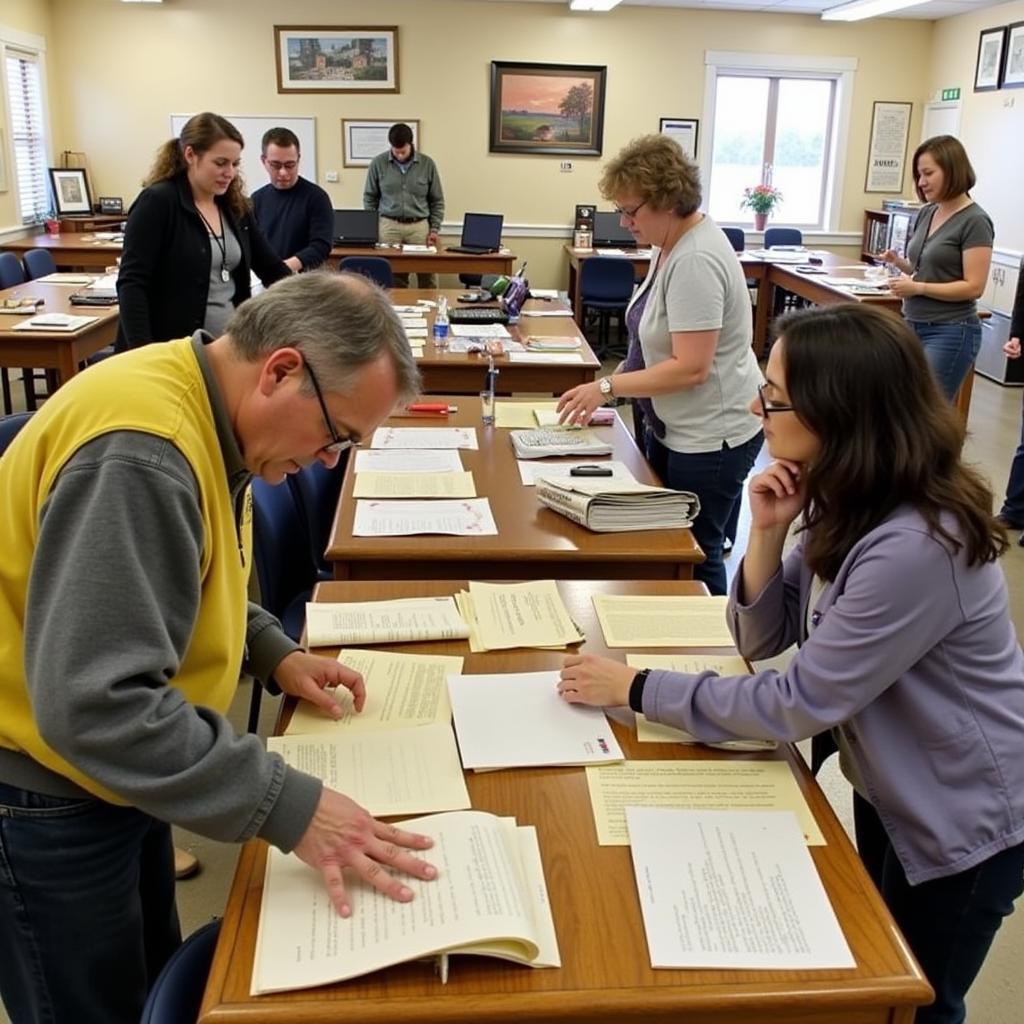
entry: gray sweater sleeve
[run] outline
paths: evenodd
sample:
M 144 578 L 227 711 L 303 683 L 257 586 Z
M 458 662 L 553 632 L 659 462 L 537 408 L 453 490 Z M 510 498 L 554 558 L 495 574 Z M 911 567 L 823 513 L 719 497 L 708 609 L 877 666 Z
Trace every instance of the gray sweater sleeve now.
M 227 719 L 209 709 L 191 704 L 171 685 L 187 649 L 200 599 L 200 560 L 204 539 L 195 478 L 180 451 L 162 438 L 138 432 L 108 433 L 82 447 L 65 466 L 42 510 L 27 598 L 25 659 L 30 696 L 41 736 L 59 754 L 91 778 L 149 814 L 219 840 L 242 841 L 257 835 L 289 851 L 309 826 L 322 789 L 320 781 L 288 767 L 253 735 L 236 735 Z M 268 633 L 261 651 L 273 646 L 274 619 L 250 616 L 250 632 Z

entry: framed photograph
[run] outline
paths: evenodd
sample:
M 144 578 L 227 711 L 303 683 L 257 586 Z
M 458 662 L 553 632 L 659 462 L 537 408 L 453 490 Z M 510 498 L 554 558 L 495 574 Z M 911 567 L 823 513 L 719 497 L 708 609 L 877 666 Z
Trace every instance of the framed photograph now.
M 374 157 L 390 148 L 388 137 L 389 130 L 395 124 L 401 122 L 409 125 L 413 135 L 413 147 L 419 149 L 419 119 L 399 118 L 383 120 L 360 120 L 342 119 L 343 153 L 343 167 L 364 167 L 369 165 Z
M 590 156 L 600 156 L 602 152 L 606 75 L 606 66 L 561 65 L 515 62 L 491 62 L 490 152 Z
M 659 125 L 659 132 L 667 135 L 675 140 L 686 155 L 694 162 L 697 158 L 697 142 L 699 121 L 695 119 L 671 118 L 660 118 Z
M 1007 27 L 1003 26 L 980 31 L 974 87 L 974 91 L 994 91 L 1000 87 L 1000 82 L 1003 54 L 1007 31 Z
M 85 168 L 50 168 L 49 173 L 56 211 L 59 215 L 92 214 L 92 207 Z
M 395 93 L 399 92 L 398 27 L 355 26 L 351 27 L 324 26 L 274 26 L 278 93 L 335 93 L 340 92 Z
M 874 101 L 865 188 L 866 192 L 902 193 L 912 107 L 911 102 Z
M 1024 22 L 1018 22 L 1008 25 L 1005 53 L 1002 84 L 1002 88 L 1013 88 L 1024 87 Z

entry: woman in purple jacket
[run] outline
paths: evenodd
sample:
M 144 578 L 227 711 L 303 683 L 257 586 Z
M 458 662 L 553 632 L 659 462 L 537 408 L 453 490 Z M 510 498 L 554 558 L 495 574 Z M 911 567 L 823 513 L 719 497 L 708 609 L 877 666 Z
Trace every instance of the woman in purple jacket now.
M 567 658 L 558 688 L 565 700 L 601 706 L 625 705 L 709 742 L 740 737 L 794 741 L 821 734 L 838 748 L 843 771 L 853 786 L 857 845 L 863 860 L 936 992 L 936 1001 L 916 1014 L 917 1024 L 953 1024 L 964 1020 L 964 998 L 1000 925 L 1024 887 L 1024 659 L 1010 618 L 1005 580 L 996 560 L 1008 545 L 1004 527 L 993 518 L 990 487 L 959 458 L 963 434 L 954 409 L 942 399 L 915 335 L 898 319 L 863 304 L 806 310 L 783 319 L 762 386 L 750 406 L 761 418 L 773 464 L 749 483 L 752 525 L 747 552 L 733 585 L 728 613 L 736 645 L 747 659 L 764 659 L 800 644 L 787 668 L 729 677 L 633 669 L 616 660 L 587 656 Z M 792 524 L 801 517 L 795 550 L 783 557 L 783 546 Z

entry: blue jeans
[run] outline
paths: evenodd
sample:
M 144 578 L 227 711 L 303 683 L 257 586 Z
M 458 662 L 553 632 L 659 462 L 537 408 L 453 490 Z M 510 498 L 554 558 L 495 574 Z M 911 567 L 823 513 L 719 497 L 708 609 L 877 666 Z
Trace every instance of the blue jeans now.
M 970 366 L 975 359 L 980 348 L 982 333 L 980 321 L 975 315 L 965 320 L 949 323 L 936 323 L 908 320 L 909 325 L 921 340 L 926 357 L 941 388 L 950 400 L 954 398 Z
M 936 994 L 933 1004 L 918 1009 L 914 1024 L 961 1024 L 965 1019 L 964 997 L 980 969 L 1002 920 L 1012 912 L 1014 901 L 1024 889 L 1024 843 L 998 853 L 982 863 L 957 874 L 910 886 L 877 813 L 870 803 L 854 793 L 854 814 L 857 845 L 860 856 Z
M 115 806 L 96 799 L 68 799 L 46 796 L 0 783 L 0 994 L 12 1021 L 22 1024 L 138 1024 L 146 996 L 159 971 L 181 941 L 174 891 L 173 845 L 169 826 L 133 808 Z
M 727 527 L 742 493 L 743 485 L 763 444 L 763 433 L 759 431 L 750 441 L 730 449 L 724 442 L 720 450 L 704 453 L 680 453 L 666 447 L 652 434 L 648 433 L 648 457 L 655 471 L 667 487 L 694 492 L 700 500 L 700 511 L 692 528 L 694 536 L 707 558 L 703 563 L 694 567 L 694 578 L 704 582 L 712 594 L 721 595 L 727 593 L 727 582 L 722 549 Z

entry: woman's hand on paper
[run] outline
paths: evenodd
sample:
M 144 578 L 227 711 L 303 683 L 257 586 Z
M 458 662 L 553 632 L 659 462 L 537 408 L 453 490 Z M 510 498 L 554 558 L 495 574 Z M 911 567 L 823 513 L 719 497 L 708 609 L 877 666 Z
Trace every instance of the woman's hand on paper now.
M 437 872 L 434 866 L 406 851 L 427 849 L 434 844 L 428 836 L 409 832 L 379 821 L 348 797 L 325 786 L 311 823 L 293 851 L 304 862 L 321 872 L 332 903 L 341 917 L 350 917 L 352 912 L 344 882 L 343 869 L 348 867 L 367 883 L 397 902 L 410 902 L 414 897 L 413 891 L 390 872 L 397 871 L 425 880 L 435 880 Z
M 565 425 L 586 426 L 595 410 L 605 403 L 605 397 L 601 392 L 598 382 L 591 382 L 576 386 L 563 394 L 559 400 L 556 410 L 559 414 L 559 425 Z
M 751 478 L 748 488 L 751 513 L 751 529 L 773 529 L 789 526 L 803 510 L 805 498 L 806 485 L 803 467 L 799 464 L 788 460 L 777 460 L 760 473 Z
M 355 712 L 361 712 L 366 700 L 365 684 L 362 675 L 343 665 L 337 660 L 314 655 L 301 651 L 295 651 L 283 658 L 272 675 L 284 693 L 315 705 L 332 718 L 339 718 L 344 713 L 332 694 L 326 693 L 324 688 L 342 686 L 351 691 Z
M 557 687 L 560 696 L 569 703 L 580 703 L 600 707 L 628 705 L 629 692 L 636 670 L 616 660 L 590 655 L 571 655 L 566 658 Z

